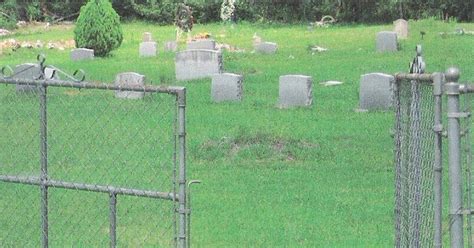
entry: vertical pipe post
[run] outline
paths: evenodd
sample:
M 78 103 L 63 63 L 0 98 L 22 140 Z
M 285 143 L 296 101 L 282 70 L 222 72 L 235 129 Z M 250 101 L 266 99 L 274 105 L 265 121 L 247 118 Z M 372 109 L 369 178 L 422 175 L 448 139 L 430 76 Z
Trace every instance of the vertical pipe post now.
M 183 89 L 177 93 L 178 115 L 178 130 L 179 164 L 178 171 L 179 191 L 179 195 L 178 200 L 179 204 L 178 208 L 179 218 L 178 243 L 178 247 L 183 248 L 188 246 L 187 236 L 188 232 L 187 227 L 187 218 L 186 189 L 186 135 L 185 118 L 186 96 L 186 91 L 183 87 Z
M 443 129 L 442 122 L 442 103 L 443 85 L 445 80 L 443 73 L 434 73 L 433 76 L 433 87 L 434 102 L 434 125 L 433 130 L 435 133 L 434 169 L 434 248 L 442 248 L 442 133 Z
M 394 98 L 393 98 L 395 109 L 395 137 L 394 135 L 395 143 L 395 218 L 394 222 L 395 226 L 395 247 L 402 247 L 402 229 L 401 231 L 402 223 L 402 199 L 403 201 L 402 192 L 402 177 L 401 140 L 402 133 L 401 132 L 401 116 L 402 114 L 400 98 L 400 81 L 395 79 L 392 83 L 394 94 Z
M 109 204 L 110 214 L 109 219 L 110 217 L 110 246 L 111 248 L 115 248 L 116 246 L 116 226 L 117 222 L 116 211 L 117 198 L 117 194 L 113 193 L 111 193 L 110 196 Z
M 448 156 L 449 164 L 449 203 L 450 225 L 450 243 L 452 248 L 461 248 L 464 246 L 463 233 L 462 188 L 462 178 L 460 132 L 460 110 L 459 97 L 460 93 L 458 81 L 459 77 L 459 70 L 456 68 L 449 68 L 445 75 L 447 83 L 446 86 L 446 93 L 448 96 L 447 108 L 448 114 L 448 136 L 449 152 Z
M 42 246 L 45 248 L 49 247 L 48 246 L 48 187 L 46 183 L 48 179 L 48 167 L 47 144 L 47 85 L 39 85 L 40 99 L 40 156 L 41 172 L 40 176 L 41 182 L 41 213 L 42 235 Z

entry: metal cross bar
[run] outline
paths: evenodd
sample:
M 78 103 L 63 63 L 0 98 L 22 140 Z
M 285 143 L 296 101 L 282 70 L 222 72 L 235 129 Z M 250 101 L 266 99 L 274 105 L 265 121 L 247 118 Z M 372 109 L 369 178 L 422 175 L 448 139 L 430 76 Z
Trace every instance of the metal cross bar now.
M 149 85 L 143 86 L 122 86 L 111 84 L 87 82 L 73 82 L 69 81 L 48 79 L 40 80 L 28 79 L 20 78 L 0 77 L 0 84 L 11 84 L 26 85 L 47 86 L 62 87 L 84 89 L 114 90 L 124 91 L 147 92 L 153 93 L 154 92 L 161 93 L 176 94 L 180 94 L 184 91 L 185 87 L 167 86 L 153 86 Z
M 179 199 L 179 194 L 174 195 L 173 193 L 167 192 L 162 192 L 156 191 L 135 189 L 100 185 L 80 183 L 69 182 L 54 180 L 42 180 L 37 177 L 24 177 L 14 176 L 0 175 L 0 181 L 14 183 L 33 185 L 50 187 L 59 188 L 79 190 L 84 191 L 96 192 L 120 195 L 124 195 L 144 197 L 153 198 L 176 201 Z

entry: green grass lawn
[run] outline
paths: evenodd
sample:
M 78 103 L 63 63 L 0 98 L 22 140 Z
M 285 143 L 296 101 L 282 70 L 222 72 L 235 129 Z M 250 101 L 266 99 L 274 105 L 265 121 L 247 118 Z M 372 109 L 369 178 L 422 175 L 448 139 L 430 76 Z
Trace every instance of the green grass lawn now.
M 394 200 L 393 141 L 390 135 L 394 117 L 392 112 L 357 113 L 360 75 L 373 72 L 395 73 L 407 71 L 417 44 L 422 44 L 428 72 L 443 71 L 454 64 L 461 69 L 461 81 L 474 81 L 474 35 L 440 37 L 439 32 L 452 32 L 458 27 L 474 31 L 474 24 L 445 23 L 432 20 L 410 21 L 410 38 L 401 42 L 401 51 L 396 53 L 375 53 L 375 36 L 377 32 L 392 29 L 392 25 L 366 26 L 338 26 L 311 31 L 304 25 L 261 25 L 245 23 L 232 26 L 219 24 L 196 25 L 192 33 L 208 32 L 218 41 L 246 50 L 240 53 L 224 52 L 224 71 L 244 74 L 244 97 L 241 103 L 211 103 L 210 80 L 174 82 L 174 53 L 163 52 L 163 42 L 174 39 L 174 27 L 140 23 L 125 23 L 123 45 L 109 57 L 85 62 L 70 62 L 69 51 L 24 49 L 14 52 L 4 51 L 0 58 L 0 65 L 14 65 L 34 61 L 39 52 L 46 53 L 47 63 L 71 72 L 79 68 L 86 70 L 87 80 L 112 82 L 117 73 L 131 71 L 146 75 L 149 83 L 187 86 L 187 126 L 188 178 L 202 180 L 202 184 L 192 189 L 192 246 L 204 247 L 393 247 L 393 212 Z M 49 94 L 50 120 L 51 172 L 56 178 L 101 183 L 116 182 L 121 185 L 171 191 L 171 145 L 169 141 L 173 99 L 153 95 L 140 102 L 125 102 L 114 99 L 112 93 L 52 89 Z M 53 188 L 51 195 L 51 246 L 104 246 L 108 244 L 108 197 L 102 194 L 69 192 Z M 35 99 L 17 99 L 12 86 L 0 86 L 1 115 L 0 154 L 0 173 L 38 174 L 38 104 Z M 119 246 L 164 246 L 171 242 L 166 237 L 172 237 L 171 203 L 119 196 Z M 0 216 L 0 233 L 0 243 L 18 242 L 24 246 L 37 246 L 39 239 L 39 190 L 30 186 L 13 186 L 0 183 L 0 208 L 6 212 Z M 277 109 L 279 75 L 302 74 L 312 76 L 314 103 L 311 108 Z M 38 28 L 19 31 L 13 38 L 18 40 L 41 41 L 73 39 L 73 28 L 53 27 L 47 31 Z M 158 57 L 138 58 L 138 46 L 145 31 L 152 32 L 160 47 Z M 252 37 L 255 32 L 264 40 L 278 43 L 279 49 L 275 55 L 252 54 Z M 329 48 L 327 52 L 312 55 L 307 49 L 310 44 Z M 149 143 L 132 145 L 124 143 L 131 135 Z M 327 80 L 343 81 L 344 85 L 325 87 L 318 83 Z M 422 41 L 420 31 L 427 32 Z M 127 135 L 130 125 L 134 131 Z M 445 225 L 447 231 L 448 219 L 446 214 Z M 160 161 L 157 169 L 154 160 Z

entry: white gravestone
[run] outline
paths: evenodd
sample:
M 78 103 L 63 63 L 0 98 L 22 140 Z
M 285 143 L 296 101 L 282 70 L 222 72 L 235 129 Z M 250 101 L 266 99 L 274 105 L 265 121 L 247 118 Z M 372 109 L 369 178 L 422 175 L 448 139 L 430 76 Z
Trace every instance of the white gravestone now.
M 139 56 L 142 57 L 155 57 L 157 53 L 157 43 L 152 41 L 148 41 L 150 42 L 141 42 L 139 48 Z
M 186 50 L 177 53 L 175 59 L 175 74 L 177 80 L 188 80 L 199 79 L 209 77 L 215 74 L 222 73 L 223 69 L 222 53 L 220 51 L 210 50 Z
M 216 102 L 227 101 L 241 101 L 243 93 L 243 76 L 241 75 L 229 73 L 223 73 L 221 74 L 216 74 L 212 75 L 211 89 L 211 93 L 212 101 Z
M 303 75 L 284 75 L 279 78 L 279 106 L 282 108 L 286 108 L 300 106 L 311 106 L 313 101 L 312 92 L 312 88 L 313 82 L 312 77 Z
M 115 85 L 121 87 L 144 87 L 145 83 L 145 76 L 132 72 L 128 72 L 124 73 L 121 73 L 117 75 L 115 81 Z M 130 99 L 140 99 L 144 97 L 145 93 L 143 90 L 143 92 L 137 91 L 126 91 L 118 90 L 114 93 L 117 98 Z
M 406 20 L 402 19 L 399 19 L 393 22 L 394 26 L 394 30 L 397 34 L 397 37 L 400 39 L 407 39 L 408 37 L 409 32 L 408 23 Z
M 153 41 L 152 36 L 153 35 L 149 32 L 144 32 L 143 35 L 142 42 L 149 42 Z
M 369 73 L 361 76 L 360 82 L 359 97 L 359 106 L 361 110 L 389 110 L 392 105 L 392 82 L 394 81 L 394 77 L 391 75 L 380 73 Z

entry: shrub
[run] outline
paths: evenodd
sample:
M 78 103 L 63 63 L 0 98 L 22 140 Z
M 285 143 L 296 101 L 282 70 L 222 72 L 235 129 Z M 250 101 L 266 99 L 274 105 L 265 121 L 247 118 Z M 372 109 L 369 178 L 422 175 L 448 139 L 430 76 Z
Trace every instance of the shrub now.
M 85 6 L 81 7 L 81 11 L 76 23 L 76 27 L 74 31 L 76 45 L 77 47 L 93 49 L 96 56 L 106 56 L 113 50 L 117 48 L 121 45 L 123 39 L 123 35 L 120 23 L 120 18 L 113 8 L 109 0 L 90 0 Z

